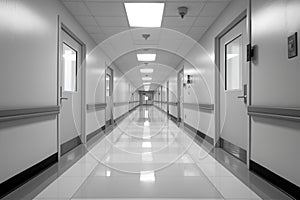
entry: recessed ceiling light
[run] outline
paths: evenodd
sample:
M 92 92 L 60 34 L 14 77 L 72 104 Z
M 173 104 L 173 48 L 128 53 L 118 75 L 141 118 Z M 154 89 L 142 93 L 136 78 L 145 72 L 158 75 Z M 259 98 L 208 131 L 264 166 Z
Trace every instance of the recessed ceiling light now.
M 140 69 L 141 74 L 142 73 L 145 73 L 150 74 L 148 73 L 153 73 L 154 70 L 151 68 L 142 68 L 144 69 Z
M 140 181 L 143 182 L 155 182 L 155 175 L 153 171 L 142 171 L 140 174 Z
M 153 79 L 150 77 L 143 77 L 142 80 L 145 81 L 151 81 Z
M 138 61 L 145 62 L 151 62 L 156 60 L 156 54 L 137 54 L 137 57 Z
M 165 4 L 163 3 L 124 3 L 130 27 L 161 27 L 164 8 Z

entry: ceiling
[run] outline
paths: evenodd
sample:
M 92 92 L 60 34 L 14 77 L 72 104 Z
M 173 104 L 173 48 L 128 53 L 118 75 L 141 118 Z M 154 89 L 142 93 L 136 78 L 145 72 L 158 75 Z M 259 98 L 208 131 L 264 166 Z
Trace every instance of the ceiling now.
M 121 32 L 129 30 L 137 30 L 133 28 L 130 28 L 128 22 L 124 5 L 123 2 L 165 2 L 165 7 L 162 24 L 162 27 L 178 31 L 198 41 L 221 13 L 231 0 L 184 0 L 180 1 L 176 0 L 61 0 L 72 14 L 96 43 L 100 43 L 112 36 Z M 153 43 L 166 42 L 167 39 L 161 39 L 157 31 L 149 29 L 151 36 L 146 42 L 141 36 L 143 29 L 140 34 L 138 30 L 133 32 L 132 35 L 134 45 L 142 47 Z M 122 56 L 122 57 L 115 61 L 116 66 L 124 73 L 127 73 L 131 68 L 139 65 L 139 64 L 136 58 L 136 52 L 132 52 Z M 167 65 L 176 68 L 182 59 L 176 55 L 163 51 L 157 51 L 157 58 L 156 63 L 160 63 L 163 65 Z M 188 12 L 184 19 L 181 19 L 176 8 L 183 6 L 188 7 Z M 127 76 L 136 86 L 140 85 L 140 81 L 137 82 L 132 80 L 137 79 L 137 74 L 130 73 L 135 76 Z M 138 75 L 139 79 L 141 80 L 141 74 Z M 172 39 L 168 41 L 172 44 Z M 157 80 L 161 82 L 165 80 Z
M 145 52 L 150 53 L 156 53 L 157 57 L 155 62 L 149 62 L 151 63 L 137 61 L 137 53 L 144 53 L 144 50 L 134 51 L 124 55 L 115 60 L 114 63 L 125 75 L 127 77 L 134 83 L 137 88 L 143 85 L 142 77 L 145 77 L 145 74 L 141 74 L 140 69 L 143 68 L 150 68 L 154 69 L 154 72 L 150 74 L 147 74 L 149 77 L 152 77 L 152 83 L 157 84 L 150 88 L 155 89 L 158 84 L 163 84 L 166 79 L 173 73 L 175 73 L 175 69 L 183 59 L 179 56 L 174 54 L 166 51 L 154 49 L 150 49 Z M 148 82 L 150 81 L 145 81 Z

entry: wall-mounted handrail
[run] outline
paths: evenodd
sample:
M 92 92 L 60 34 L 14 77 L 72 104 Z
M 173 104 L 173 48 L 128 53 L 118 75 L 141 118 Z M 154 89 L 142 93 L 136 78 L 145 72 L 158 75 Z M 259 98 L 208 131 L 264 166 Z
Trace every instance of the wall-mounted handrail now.
M 114 106 L 118 107 L 119 106 L 129 105 L 129 102 L 117 102 L 113 104 L 115 105 Z
M 105 103 L 98 103 L 96 104 L 87 104 L 87 110 L 89 111 L 96 110 L 96 111 L 100 110 L 104 110 L 106 108 L 107 104 Z
M 214 109 L 214 104 L 205 104 L 189 103 L 184 103 L 184 106 L 188 108 L 189 107 L 195 108 L 203 110 L 213 111 Z
M 292 108 L 278 107 L 260 106 L 249 106 L 248 109 L 248 115 L 251 116 L 257 116 L 267 118 L 274 118 L 284 120 L 295 121 L 300 121 L 300 108 Z
M 59 114 L 60 110 L 60 107 L 58 106 L 49 106 L 45 107 L 29 108 L 14 109 L 2 110 L 0 110 L 0 122 L 4 122 L 16 120 L 26 119 L 36 117 L 44 116 L 55 115 Z

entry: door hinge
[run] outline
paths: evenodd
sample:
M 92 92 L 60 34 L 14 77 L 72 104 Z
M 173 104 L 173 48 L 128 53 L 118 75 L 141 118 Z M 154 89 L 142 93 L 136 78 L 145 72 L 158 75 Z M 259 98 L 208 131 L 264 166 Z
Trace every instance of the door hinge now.
M 247 62 L 253 61 L 252 60 L 254 57 L 254 47 L 251 46 L 251 44 L 248 44 L 247 47 Z

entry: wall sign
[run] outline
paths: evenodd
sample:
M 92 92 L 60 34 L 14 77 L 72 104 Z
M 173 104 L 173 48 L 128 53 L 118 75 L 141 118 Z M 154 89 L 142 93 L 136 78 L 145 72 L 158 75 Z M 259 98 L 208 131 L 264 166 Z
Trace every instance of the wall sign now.
M 298 45 L 297 36 L 297 32 L 292 35 L 288 37 L 288 58 L 290 59 L 295 57 L 298 56 Z

